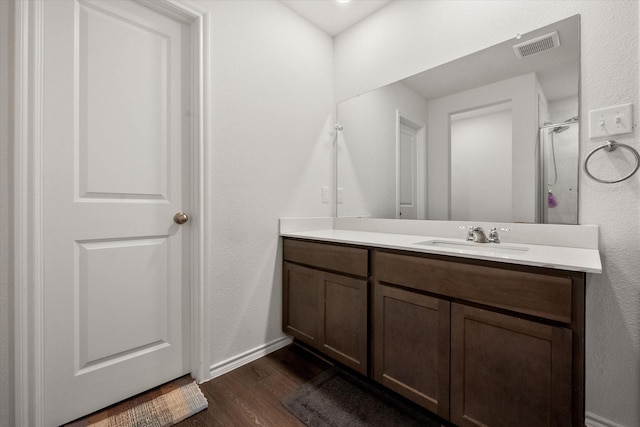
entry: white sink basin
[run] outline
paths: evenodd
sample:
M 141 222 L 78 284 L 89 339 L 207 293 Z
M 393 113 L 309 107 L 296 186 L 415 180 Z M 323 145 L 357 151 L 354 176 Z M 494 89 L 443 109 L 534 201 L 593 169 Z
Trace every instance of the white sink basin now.
M 529 250 L 525 247 L 514 246 L 492 243 L 480 243 L 431 240 L 415 243 L 418 245 L 430 246 L 436 248 L 441 248 L 452 249 L 459 253 L 497 255 L 495 254 L 506 255 L 511 255 L 513 256 L 522 255 Z

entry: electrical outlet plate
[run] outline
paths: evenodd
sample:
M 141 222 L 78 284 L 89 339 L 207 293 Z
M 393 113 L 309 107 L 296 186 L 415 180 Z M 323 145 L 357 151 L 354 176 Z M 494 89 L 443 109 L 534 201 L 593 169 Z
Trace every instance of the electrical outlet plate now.
M 634 132 L 633 131 L 633 104 L 625 104 L 591 111 L 589 112 L 589 137 L 592 139 L 602 137 L 606 137 Z
M 327 186 L 323 186 L 322 189 L 322 203 L 329 203 L 329 187 Z

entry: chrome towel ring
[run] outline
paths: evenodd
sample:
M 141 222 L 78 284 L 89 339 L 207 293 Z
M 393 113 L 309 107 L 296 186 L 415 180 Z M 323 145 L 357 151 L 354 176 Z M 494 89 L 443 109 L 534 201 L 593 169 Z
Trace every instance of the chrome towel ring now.
M 584 169 L 588 176 L 597 181 L 602 183 L 611 184 L 620 182 L 625 180 L 629 178 L 635 174 L 640 167 L 640 156 L 637 150 L 630 146 L 626 144 L 619 143 L 614 140 L 609 140 L 602 145 L 592 150 L 587 156 L 584 162 Z M 588 169 L 588 162 L 592 155 L 599 150 L 604 149 L 608 152 L 611 152 L 617 149 L 619 147 L 625 148 L 632 152 L 635 158 L 635 165 L 632 171 L 623 177 L 619 179 L 615 180 L 606 180 L 595 177 Z

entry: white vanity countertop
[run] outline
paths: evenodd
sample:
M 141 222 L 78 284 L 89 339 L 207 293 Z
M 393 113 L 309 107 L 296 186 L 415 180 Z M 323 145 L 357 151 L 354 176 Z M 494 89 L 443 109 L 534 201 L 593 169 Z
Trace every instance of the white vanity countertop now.
M 602 273 L 602 268 L 599 251 L 595 249 L 520 243 L 475 243 L 467 242 L 463 239 L 455 239 L 445 237 L 351 230 L 328 228 L 304 231 L 291 231 L 281 230 L 280 236 L 375 247 L 452 256 L 558 269 L 591 273 Z M 437 242 L 438 247 L 423 243 L 433 241 Z M 449 243 L 453 243 L 452 247 L 445 246 Z M 513 252 L 508 251 L 513 248 Z

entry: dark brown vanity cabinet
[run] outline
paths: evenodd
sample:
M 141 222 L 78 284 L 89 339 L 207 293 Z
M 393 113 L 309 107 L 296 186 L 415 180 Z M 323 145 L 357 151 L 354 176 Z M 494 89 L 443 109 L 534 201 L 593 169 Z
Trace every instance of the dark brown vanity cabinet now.
M 368 250 L 358 248 L 288 239 L 283 242 L 284 267 L 283 272 L 283 330 L 297 339 L 310 345 L 347 366 L 366 375 L 368 368 Z
M 367 373 L 367 348 L 371 351 L 369 372 L 373 379 L 460 427 L 545 426 L 584 426 L 584 273 L 411 252 L 346 246 L 284 239 L 284 331 L 362 373 Z M 371 300 L 367 306 L 367 280 L 369 268 L 372 287 Z M 367 332 L 367 315 L 370 319 L 372 330 Z
M 374 320 L 373 365 L 374 379 L 459 426 L 584 426 L 584 319 L 584 274 L 554 270 L 461 259 L 375 250 L 372 258 L 374 285 L 373 316 Z

